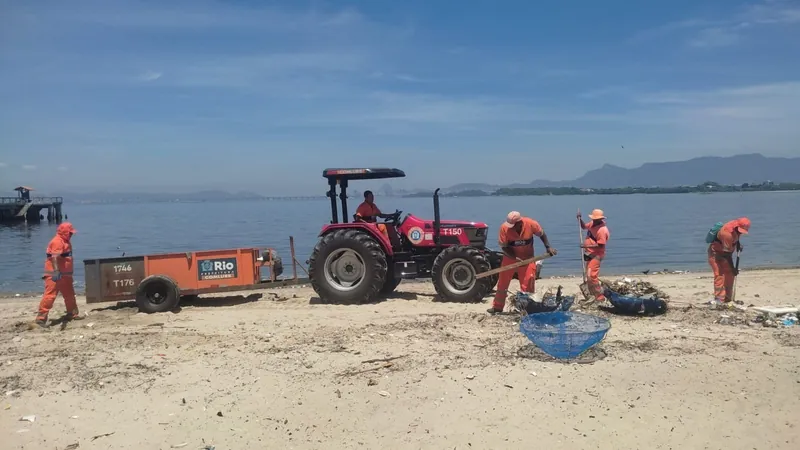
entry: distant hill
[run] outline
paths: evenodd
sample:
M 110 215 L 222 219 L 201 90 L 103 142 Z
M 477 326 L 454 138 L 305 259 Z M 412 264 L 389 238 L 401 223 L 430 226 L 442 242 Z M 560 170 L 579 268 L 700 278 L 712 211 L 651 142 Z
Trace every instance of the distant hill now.
M 605 163 L 601 168 L 593 170 L 574 180 L 557 181 L 543 180 L 535 180 L 528 184 L 518 184 L 502 186 L 472 183 L 456 185 L 446 189 L 447 193 L 470 190 L 483 190 L 489 192 L 502 188 L 570 187 L 587 188 L 656 187 L 694 186 L 707 181 L 712 181 L 725 185 L 731 185 L 747 183 L 758 183 L 766 181 L 783 182 L 800 182 L 800 158 L 786 158 L 766 157 L 760 154 L 747 154 L 728 157 L 700 157 L 685 161 L 673 162 L 647 163 L 637 168 L 629 169 Z

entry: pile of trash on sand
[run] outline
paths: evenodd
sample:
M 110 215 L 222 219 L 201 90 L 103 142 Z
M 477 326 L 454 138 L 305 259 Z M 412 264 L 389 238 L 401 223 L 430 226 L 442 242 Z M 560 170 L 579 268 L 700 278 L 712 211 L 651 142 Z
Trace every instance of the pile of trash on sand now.
M 562 291 L 563 287 L 559 285 L 555 294 L 549 288 L 545 293 L 540 300 L 537 294 L 531 294 L 523 292 L 517 292 L 513 301 L 513 306 L 516 311 L 525 314 L 532 314 L 544 312 L 550 312 L 558 310 L 563 311 L 567 311 L 571 307 L 575 300 L 575 296 L 566 296 L 562 295 Z
M 781 327 L 791 327 L 800 324 L 797 317 L 800 316 L 800 308 L 792 305 L 784 306 L 773 306 L 751 307 L 751 309 L 761 314 L 755 318 L 753 322 L 762 324 L 765 327 L 776 328 Z
M 612 311 L 627 314 L 645 314 L 649 315 L 665 313 L 667 310 L 669 295 L 647 281 L 631 279 L 626 277 L 610 282 L 607 280 L 600 280 L 604 293 L 612 307 Z
M 609 290 L 623 296 L 629 296 L 643 298 L 648 298 L 653 297 L 668 301 L 670 295 L 659 289 L 651 283 L 643 280 L 629 278 L 625 277 L 612 281 L 601 279 L 600 281 L 604 290 Z

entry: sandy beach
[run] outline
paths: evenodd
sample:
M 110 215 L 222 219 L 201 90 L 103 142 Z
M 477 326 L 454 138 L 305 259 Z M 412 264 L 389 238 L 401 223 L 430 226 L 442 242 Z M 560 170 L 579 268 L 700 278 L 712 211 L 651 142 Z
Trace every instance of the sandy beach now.
M 27 297 L 0 301 L 0 402 L 0 433 L 7 449 L 82 449 L 413 448 L 454 449 L 525 448 L 586 449 L 791 449 L 800 443 L 800 326 L 771 328 L 750 321 L 756 313 L 711 311 L 700 305 L 711 298 L 711 274 L 639 275 L 671 295 L 669 313 L 655 317 L 619 317 L 591 308 L 583 310 L 610 317 L 613 326 L 590 360 L 569 364 L 553 361 L 531 346 L 518 329 L 519 316 L 487 316 L 488 303 L 460 304 L 436 302 L 430 283 L 403 283 L 393 297 L 376 304 L 349 306 L 319 304 L 309 286 L 245 293 L 241 297 L 201 298 L 170 314 L 139 314 L 132 303 L 79 304 L 89 318 L 44 330 L 28 330 L 39 298 Z M 744 271 L 739 278 L 736 297 L 747 305 L 797 304 L 800 293 L 800 270 Z M 539 280 L 539 292 L 562 284 L 568 294 L 577 294 L 577 278 Z M 59 318 L 65 309 L 60 297 L 52 318 Z M 22 416 L 35 416 L 35 421 L 21 421 Z

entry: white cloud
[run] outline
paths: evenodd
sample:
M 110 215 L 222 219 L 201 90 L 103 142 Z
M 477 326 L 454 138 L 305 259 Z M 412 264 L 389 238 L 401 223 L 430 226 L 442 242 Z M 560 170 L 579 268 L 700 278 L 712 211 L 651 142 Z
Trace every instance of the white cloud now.
M 147 71 L 139 76 L 138 79 L 143 82 L 148 82 L 157 80 L 162 77 L 163 74 L 159 72 Z
M 33 165 L 24 165 L 23 164 L 22 169 L 27 170 L 36 170 L 37 166 Z
M 707 28 L 698 32 L 697 36 L 689 40 L 689 45 L 693 47 L 702 48 L 707 48 L 724 47 L 736 44 L 742 39 L 738 31 L 740 28 L 718 27 Z
M 726 16 L 713 19 L 692 18 L 670 23 L 637 33 L 631 40 L 636 41 L 646 40 L 681 32 L 687 32 L 691 34 L 685 42 L 691 47 L 708 49 L 731 46 L 742 42 L 748 34 L 767 26 L 788 26 L 800 24 L 800 6 L 794 0 L 763 0 L 742 8 Z
M 0 162 L 0 168 L 4 168 L 8 167 L 8 164 L 3 162 Z

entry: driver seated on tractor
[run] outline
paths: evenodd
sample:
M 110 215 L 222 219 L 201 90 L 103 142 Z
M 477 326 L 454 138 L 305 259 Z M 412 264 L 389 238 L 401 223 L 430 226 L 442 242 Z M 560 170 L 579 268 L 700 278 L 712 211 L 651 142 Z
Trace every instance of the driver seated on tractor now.
M 368 190 L 364 192 L 364 201 L 358 207 L 355 214 L 356 220 L 371 223 L 376 223 L 378 218 L 388 219 L 394 216 L 390 214 L 383 214 L 374 202 L 374 194 Z M 377 226 L 382 233 L 388 236 L 388 232 L 386 227 L 383 223 L 378 223 Z

